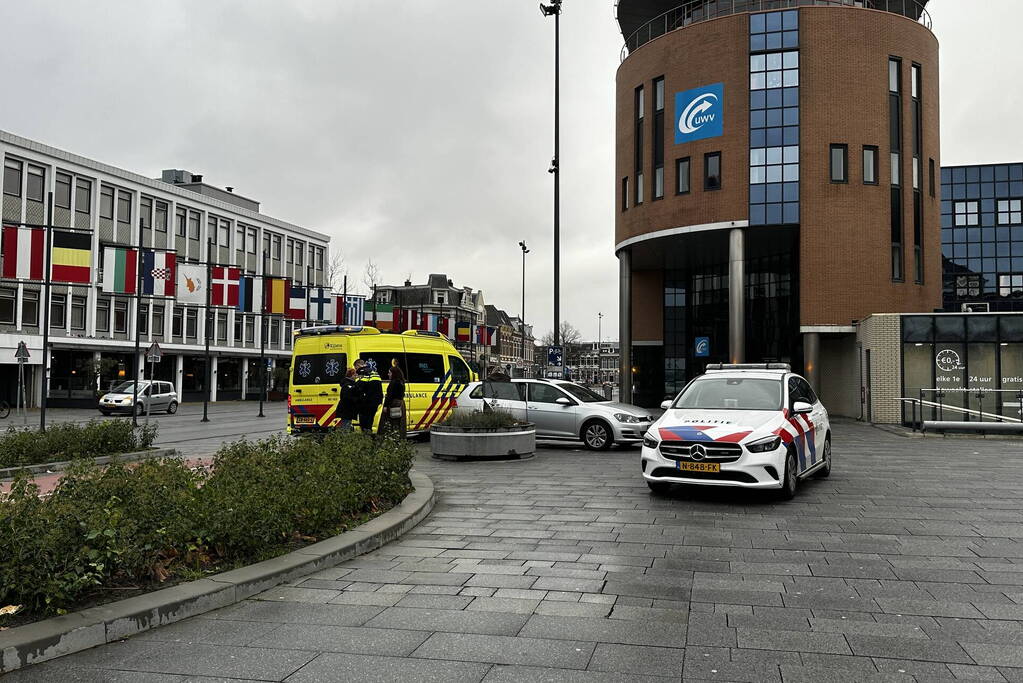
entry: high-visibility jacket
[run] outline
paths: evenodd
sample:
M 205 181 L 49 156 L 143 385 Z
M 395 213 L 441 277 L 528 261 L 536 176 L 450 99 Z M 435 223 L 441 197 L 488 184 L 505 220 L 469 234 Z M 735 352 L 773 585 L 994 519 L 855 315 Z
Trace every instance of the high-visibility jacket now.
M 374 371 L 367 373 L 358 375 L 356 379 L 356 387 L 357 403 L 360 413 L 365 413 L 374 411 L 381 405 L 383 398 L 382 382 L 379 374 Z

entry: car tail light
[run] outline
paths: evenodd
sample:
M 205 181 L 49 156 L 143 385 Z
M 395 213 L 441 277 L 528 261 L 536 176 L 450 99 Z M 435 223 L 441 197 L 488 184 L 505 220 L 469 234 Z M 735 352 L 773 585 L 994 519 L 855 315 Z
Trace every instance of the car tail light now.
M 291 414 L 292 400 L 292 395 L 289 393 L 287 396 L 287 411 L 289 415 Z

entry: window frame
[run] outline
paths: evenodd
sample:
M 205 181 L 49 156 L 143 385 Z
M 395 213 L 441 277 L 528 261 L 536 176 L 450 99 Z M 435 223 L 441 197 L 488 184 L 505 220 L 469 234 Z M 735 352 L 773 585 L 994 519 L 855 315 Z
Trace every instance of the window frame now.
M 21 325 L 24 327 L 39 327 L 39 304 L 41 296 L 40 290 L 24 290 L 22 294 L 21 319 Z M 30 306 L 34 313 L 34 317 L 29 314 Z
M 691 156 L 681 157 L 676 159 L 676 196 L 691 194 L 692 189 L 691 174 Z M 682 171 L 683 162 L 685 165 L 685 181 L 686 189 L 681 190 L 681 181 L 683 176 Z
M 43 203 L 46 192 L 46 167 L 41 166 L 29 163 L 25 175 L 25 182 L 24 193 L 26 201 L 31 201 L 39 203 Z M 38 178 L 38 197 L 33 196 L 33 178 Z
M 76 214 L 91 215 L 92 187 L 93 180 L 76 176 L 74 179 L 74 210 Z M 83 202 L 84 197 L 84 208 L 81 206 Z
M 840 143 L 831 143 L 829 147 L 829 176 L 831 184 L 848 184 L 849 178 L 848 145 Z M 840 160 L 841 168 L 836 168 L 836 152 L 840 152 L 841 156 Z M 837 175 L 836 171 L 841 171 Z
M 22 160 L 10 157 L 5 157 L 4 165 L 3 186 L 3 195 L 21 198 L 23 196 L 25 187 L 24 170 L 25 163 Z M 13 178 L 13 172 L 17 173 L 17 187 L 16 191 L 9 190 L 9 186 L 8 180 L 9 172 Z
M 864 185 L 879 185 L 879 147 L 875 145 L 864 145 L 862 155 L 862 172 L 861 174 Z M 868 180 L 866 175 L 868 154 L 872 157 L 873 173 L 873 180 Z
M 74 178 L 71 174 L 60 171 L 55 172 L 54 206 L 56 207 L 71 210 L 73 205 L 73 194 Z M 66 201 L 64 198 L 65 194 L 62 188 L 66 188 Z
M 723 186 L 722 169 L 722 155 L 719 150 L 714 152 L 709 152 L 704 154 L 704 184 L 703 182 L 704 191 L 717 191 L 721 190 Z M 709 171 L 710 161 L 716 158 L 717 162 L 717 187 L 710 187 L 710 178 L 712 177 Z
M 17 318 L 17 289 L 7 288 L 0 288 L 0 299 L 3 303 L 0 307 L 0 324 L 7 325 L 15 325 Z M 9 319 L 6 315 L 9 307 Z

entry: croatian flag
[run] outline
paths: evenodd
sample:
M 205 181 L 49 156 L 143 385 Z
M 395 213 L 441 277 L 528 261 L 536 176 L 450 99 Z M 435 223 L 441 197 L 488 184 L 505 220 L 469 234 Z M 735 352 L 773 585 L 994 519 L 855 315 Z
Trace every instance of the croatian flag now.
M 212 275 L 211 306 L 228 306 L 237 307 L 239 299 L 239 289 L 241 273 L 239 268 L 218 266 L 212 268 Z
M 303 320 L 307 318 L 307 292 L 305 287 L 291 285 L 288 300 L 288 309 L 285 316 L 290 319 Z
M 176 253 L 167 251 L 143 250 L 142 294 L 158 296 L 175 296 L 176 271 Z
M 316 321 L 333 322 L 335 319 L 335 298 L 328 289 L 320 288 L 311 288 L 309 300 L 310 318 Z

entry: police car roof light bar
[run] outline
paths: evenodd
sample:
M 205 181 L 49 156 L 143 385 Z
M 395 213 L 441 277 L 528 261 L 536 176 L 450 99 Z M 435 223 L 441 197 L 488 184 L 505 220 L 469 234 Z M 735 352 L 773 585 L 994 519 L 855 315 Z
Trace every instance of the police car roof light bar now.
M 706 371 L 713 371 L 736 370 L 740 369 L 747 370 L 782 370 L 786 372 L 791 372 L 791 366 L 787 363 L 739 363 L 735 364 L 719 363 L 715 363 L 706 365 Z

